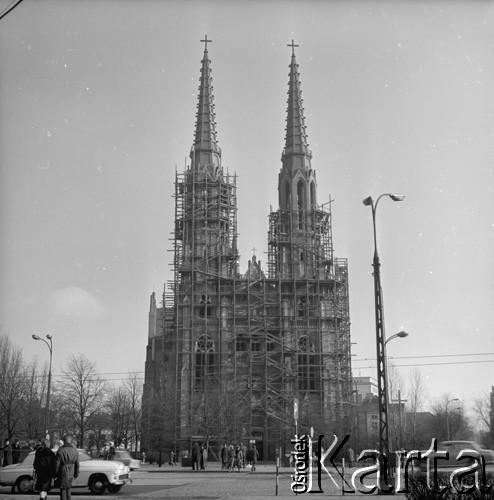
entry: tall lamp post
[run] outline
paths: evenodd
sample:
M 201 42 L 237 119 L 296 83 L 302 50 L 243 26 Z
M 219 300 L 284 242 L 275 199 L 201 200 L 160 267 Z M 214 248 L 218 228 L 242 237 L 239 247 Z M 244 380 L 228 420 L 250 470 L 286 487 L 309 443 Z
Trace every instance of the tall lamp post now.
M 401 396 L 401 392 L 402 391 L 398 390 L 398 416 L 400 427 L 400 440 L 399 447 L 397 444 L 397 447 L 401 448 L 402 440 L 402 428 L 401 407 L 402 401 Z M 396 338 L 403 338 L 408 337 L 409 333 L 405 331 L 401 331 L 389 337 L 385 342 L 385 346 L 392 340 Z M 392 400 L 391 402 L 393 403 L 397 402 Z M 386 364 L 386 371 L 388 367 Z M 397 441 L 397 439 L 394 440 Z M 387 358 L 386 361 L 387 363 Z M 391 396 L 392 398 L 392 393 Z M 393 419 L 394 421 L 394 416 Z
M 52 354 L 53 350 L 52 335 L 48 334 L 46 336 L 49 342 L 37 335 L 33 333 L 32 338 L 35 340 L 40 340 L 44 342 L 47 346 L 49 350 L 50 355 L 49 362 L 49 371 L 48 376 L 47 395 L 46 410 L 45 421 L 45 426 L 46 434 L 48 434 L 49 430 L 50 401 L 51 385 L 52 361 Z
M 455 398 L 448 400 L 446 404 L 446 415 L 447 433 L 447 439 L 449 442 L 450 438 L 450 434 L 449 419 L 448 407 L 450 403 L 455 401 L 459 401 L 459 399 L 458 398 Z
M 376 212 L 379 201 L 383 197 L 388 197 L 395 201 L 401 201 L 406 197 L 402 194 L 390 193 L 382 193 L 375 202 L 371 196 L 363 199 L 363 205 L 371 207 L 372 211 L 373 232 L 374 240 L 374 255 L 373 259 L 374 277 L 375 309 L 376 333 L 377 363 L 378 393 L 379 404 L 380 452 L 382 457 L 389 458 L 389 440 L 388 417 L 388 399 L 386 365 L 386 348 L 384 322 L 384 318 L 380 272 L 380 261 L 377 247 L 376 224 Z M 392 336 L 387 340 L 392 340 Z

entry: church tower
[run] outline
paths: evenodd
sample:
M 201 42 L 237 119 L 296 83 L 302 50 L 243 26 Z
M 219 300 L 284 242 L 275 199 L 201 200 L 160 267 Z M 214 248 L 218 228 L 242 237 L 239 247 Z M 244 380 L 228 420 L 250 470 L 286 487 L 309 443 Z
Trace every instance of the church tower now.
M 268 250 L 268 264 L 269 278 L 277 283 L 281 302 L 281 334 L 284 344 L 284 367 L 297 376 L 290 389 L 295 399 L 300 400 L 302 413 L 313 416 L 308 420 L 323 422 L 335 429 L 343 429 L 345 416 L 351 392 L 348 268 L 346 259 L 333 258 L 331 203 L 318 204 L 316 173 L 311 164 L 312 154 L 308 146 L 300 79 L 295 53 L 295 45 L 292 40 L 292 50 L 289 73 L 285 145 L 281 158 L 282 164 L 278 179 L 279 209 L 269 215 Z
M 318 204 L 316 174 L 311 165 L 312 156 L 308 146 L 294 42 L 289 68 L 288 99 L 285 142 L 279 179 L 279 209 L 269 214 L 267 274 L 254 254 L 245 272 L 240 274 L 237 235 L 236 177 L 223 168 L 216 127 L 211 64 L 206 36 L 201 66 L 194 136 L 188 166 L 175 177 L 175 223 L 173 233 L 173 278 L 164 289 L 162 307 L 157 306 L 155 295 L 151 295 L 143 404 L 143 451 L 162 449 L 189 450 L 195 441 L 210 447 L 214 456 L 220 443 L 255 443 L 262 459 L 273 460 L 281 443 L 288 451 L 294 430 L 293 413 L 294 403 L 299 402 L 298 428 L 305 433 L 313 426 L 319 433 L 345 431 L 351 393 L 348 294 L 348 270 L 346 260 L 333 258 L 330 203 Z

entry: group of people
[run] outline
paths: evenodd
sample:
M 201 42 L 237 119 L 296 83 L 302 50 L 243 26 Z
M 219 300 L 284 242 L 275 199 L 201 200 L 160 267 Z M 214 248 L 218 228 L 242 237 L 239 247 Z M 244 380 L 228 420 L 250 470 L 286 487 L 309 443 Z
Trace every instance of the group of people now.
M 55 487 L 60 488 L 60 500 L 71 500 L 71 488 L 73 480 L 77 478 L 79 474 L 79 454 L 76 448 L 72 444 L 74 437 L 70 435 L 66 435 L 63 440 L 56 443 L 59 446 L 56 452 L 50 448 L 50 441 L 47 439 L 42 439 L 40 445 L 36 451 L 33 466 L 35 473 L 35 482 L 34 489 L 39 492 L 39 499 L 45 499 L 52 486 L 52 480 L 55 479 Z
M 201 470 L 205 470 L 207 466 L 208 456 L 207 448 L 203 445 L 200 447 L 196 441 L 193 446 L 191 455 L 192 461 L 192 470 L 199 470 L 199 466 Z
M 256 464 L 259 458 L 259 453 L 254 444 L 247 449 L 244 445 L 236 445 L 230 444 L 228 447 L 225 442 L 221 450 L 221 466 L 222 470 L 229 470 L 231 473 L 236 468 L 238 473 L 243 468 L 250 465 L 253 473 L 256 469 Z
M 15 464 L 20 461 L 21 449 L 20 441 L 16 437 L 13 441 L 11 445 L 9 438 L 5 438 L 3 446 L 3 453 L 2 466 L 4 467 L 11 464 Z

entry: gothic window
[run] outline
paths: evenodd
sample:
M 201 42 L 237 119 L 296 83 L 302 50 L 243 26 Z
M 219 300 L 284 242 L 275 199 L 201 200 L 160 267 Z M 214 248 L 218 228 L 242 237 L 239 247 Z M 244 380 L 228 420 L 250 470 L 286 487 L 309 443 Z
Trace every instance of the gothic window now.
M 197 340 L 195 344 L 195 369 L 196 387 L 204 387 L 206 380 L 211 379 L 215 372 L 215 345 L 213 340 L 207 335 L 202 335 Z
M 310 196 L 311 206 L 314 207 L 315 207 L 316 203 L 316 196 L 315 183 L 313 182 L 311 182 L 310 187 Z
M 314 392 L 319 386 L 317 374 L 318 374 L 317 357 L 315 353 L 314 344 L 307 335 L 302 335 L 299 339 L 297 345 L 297 355 L 298 389 L 301 391 Z
M 199 316 L 203 317 L 207 316 L 211 316 L 211 298 L 206 296 L 205 294 L 202 294 L 199 303 Z
M 305 188 L 304 184 L 302 180 L 300 180 L 297 185 L 297 200 L 298 216 L 299 220 L 298 223 L 299 229 L 303 229 L 303 218 L 305 203 Z
M 243 352 L 247 351 L 248 341 L 246 338 L 239 337 L 236 341 L 236 351 L 239 352 Z
M 251 349 L 253 352 L 257 352 L 261 351 L 261 344 L 259 340 L 253 340 L 251 345 Z
M 299 317 L 303 317 L 306 316 L 306 297 L 300 297 L 298 300 L 298 315 Z
M 285 207 L 288 211 L 289 210 L 291 205 L 290 200 L 291 194 L 290 189 L 290 185 L 288 181 L 285 184 Z

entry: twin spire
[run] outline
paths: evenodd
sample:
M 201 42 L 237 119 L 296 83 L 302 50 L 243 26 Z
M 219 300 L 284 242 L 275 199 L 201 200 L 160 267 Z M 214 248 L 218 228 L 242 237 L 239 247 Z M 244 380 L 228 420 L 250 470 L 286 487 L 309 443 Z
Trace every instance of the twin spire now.
M 218 144 L 217 139 L 214 104 L 213 89 L 209 56 L 208 55 L 207 44 L 213 42 L 206 37 L 200 41 L 205 43 L 204 55 L 202 61 L 198 100 L 194 143 L 190 155 L 193 164 L 193 168 L 198 170 L 207 167 L 213 170 L 221 166 L 221 149 Z
M 194 142 L 191 152 L 191 158 L 193 162 L 193 168 L 198 169 L 206 167 L 221 167 L 221 149 L 218 144 L 215 118 L 211 63 L 208 53 L 208 43 L 213 42 L 206 36 L 202 41 L 205 45 L 201 69 Z M 293 42 L 287 46 L 292 47 L 292 53 L 289 76 L 289 88 L 288 92 L 285 145 L 282 157 L 283 164 L 286 168 L 294 156 L 303 156 L 305 167 L 310 169 L 311 152 L 308 148 L 306 129 L 303 110 L 298 67 L 295 56 L 295 47 L 299 47 Z

